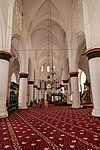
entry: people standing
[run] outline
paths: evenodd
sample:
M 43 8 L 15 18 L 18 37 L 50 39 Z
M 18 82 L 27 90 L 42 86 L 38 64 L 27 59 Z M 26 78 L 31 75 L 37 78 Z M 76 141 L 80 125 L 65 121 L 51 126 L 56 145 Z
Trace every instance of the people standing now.
M 42 108 L 42 102 L 39 98 L 38 104 L 39 102 L 39 107 Z
M 44 101 L 45 108 L 48 108 L 48 102 L 49 101 L 45 100 Z

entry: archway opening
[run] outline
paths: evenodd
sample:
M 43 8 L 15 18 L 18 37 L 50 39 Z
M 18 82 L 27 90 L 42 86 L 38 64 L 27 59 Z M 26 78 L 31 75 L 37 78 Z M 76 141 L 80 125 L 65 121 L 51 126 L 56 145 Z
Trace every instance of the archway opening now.
M 15 82 L 16 84 L 17 81 L 15 73 L 13 73 L 11 77 L 11 82 Z
M 83 94 L 86 87 L 85 86 L 86 78 L 86 74 L 84 73 L 85 72 L 80 69 L 78 69 L 79 75 L 78 75 L 79 89 L 79 93 L 80 91 L 82 95 Z

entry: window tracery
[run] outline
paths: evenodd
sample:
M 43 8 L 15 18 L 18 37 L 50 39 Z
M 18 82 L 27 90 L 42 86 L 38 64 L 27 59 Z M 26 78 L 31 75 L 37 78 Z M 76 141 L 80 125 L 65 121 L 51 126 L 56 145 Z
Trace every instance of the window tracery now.
M 19 29 L 22 31 L 23 23 L 23 14 L 22 5 L 20 0 L 16 0 L 15 3 L 15 13 L 16 23 Z

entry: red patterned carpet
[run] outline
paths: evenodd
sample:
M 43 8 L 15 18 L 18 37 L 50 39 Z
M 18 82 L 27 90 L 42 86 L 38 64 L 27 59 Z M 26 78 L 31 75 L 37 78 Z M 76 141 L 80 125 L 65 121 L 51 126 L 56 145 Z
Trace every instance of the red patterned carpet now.
M 30 108 L 26 110 L 18 110 L 11 114 L 8 118 L 4 119 L 0 119 L 0 150 L 100 150 L 100 118 L 98 118 L 91 116 L 91 108 L 83 109 L 73 109 L 72 110 L 70 106 L 56 106 L 52 104 L 47 109 L 43 107 L 43 108 L 36 107 L 34 110 L 34 108 Z

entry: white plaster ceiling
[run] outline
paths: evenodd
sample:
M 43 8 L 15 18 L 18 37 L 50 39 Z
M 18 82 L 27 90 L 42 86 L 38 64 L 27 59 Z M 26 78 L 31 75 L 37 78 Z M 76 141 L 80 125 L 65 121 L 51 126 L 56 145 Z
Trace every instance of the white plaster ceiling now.
M 55 64 L 53 65 L 57 66 L 61 66 L 62 62 L 62 57 L 63 53 L 65 53 L 65 57 L 69 57 L 67 55 L 67 44 L 65 39 L 66 39 L 65 33 L 64 29 L 66 28 L 65 23 L 61 14 L 60 13 L 60 12 L 53 1 L 45 0 L 47 1 L 42 1 L 38 4 L 38 2 L 36 1 L 30 1 L 31 6 L 28 6 L 30 4 L 26 5 L 31 9 L 32 5 L 32 2 L 33 2 L 35 6 L 36 3 L 40 6 L 35 13 L 34 12 L 32 17 L 32 15 L 33 7 L 31 11 L 29 10 L 31 14 L 31 17 L 28 18 L 32 19 L 30 21 L 29 31 L 31 32 L 31 39 L 32 47 L 31 51 L 37 51 L 37 59 L 39 60 L 39 64 L 43 64 L 41 63 L 44 62 L 44 59 L 46 64 L 48 61 L 48 59 L 52 59 L 51 49 L 53 49 L 53 59 Z M 66 4 L 67 8 L 72 2 L 72 0 L 70 0 L 70 4 L 68 0 L 68 6 L 66 2 Z M 25 1 L 25 4 L 27 4 L 27 1 Z M 28 11 L 28 14 L 30 17 L 29 13 Z M 69 10 L 68 8 L 67 12 Z M 65 2 L 64 0 L 63 2 Z M 65 52 L 66 50 L 66 54 Z M 60 63 L 59 61 L 60 59 Z M 57 1 L 56 2 L 57 4 Z M 42 5 L 39 5 L 40 4 Z M 51 58 L 48 58 L 49 57 Z M 51 60 L 50 61 L 51 63 Z
M 30 36 L 31 42 L 31 48 L 28 50 L 32 53 L 29 55 L 35 59 L 35 63 L 40 67 L 42 65 L 46 63 L 48 63 L 48 58 L 50 54 L 51 57 L 51 46 L 53 50 L 53 54 L 54 64 L 57 68 L 59 66 L 58 72 L 63 68 L 65 60 L 66 59 L 68 58 L 68 43 L 70 40 L 70 38 L 74 39 L 74 35 L 76 37 L 77 33 L 81 31 L 80 30 L 81 28 L 83 33 L 82 10 L 81 5 L 79 0 L 29 0 L 22 0 L 23 10 L 23 15 L 24 19 L 23 26 L 25 31 L 26 28 L 29 36 Z M 78 42 L 78 49 L 77 53 L 78 59 L 80 56 L 82 52 L 83 54 L 83 45 L 85 45 L 85 41 L 80 34 L 80 38 Z M 14 40 L 13 45 L 13 46 L 18 48 L 17 44 L 19 44 L 15 41 Z M 82 63 L 83 60 L 87 60 L 82 58 L 79 62 L 80 63 L 84 65 L 86 63 Z M 81 20 L 81 23 L 76 21 Z M 79 11 L 81 12 L 79 16 Z M 79 3 L 79 7 L 78 9 L 78 5 Z M 51 43 L 51 39 L 52 37 L 52 41 Z M 74 14 L 76 15 L 71 15 Z

